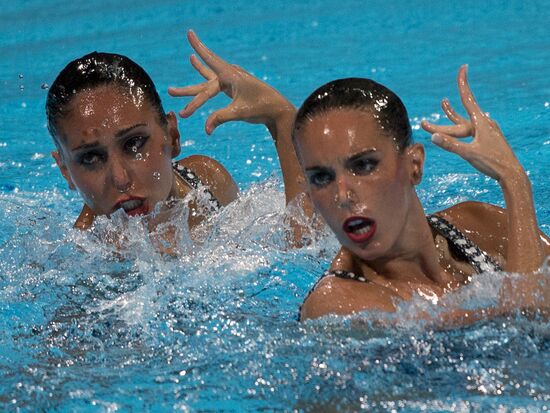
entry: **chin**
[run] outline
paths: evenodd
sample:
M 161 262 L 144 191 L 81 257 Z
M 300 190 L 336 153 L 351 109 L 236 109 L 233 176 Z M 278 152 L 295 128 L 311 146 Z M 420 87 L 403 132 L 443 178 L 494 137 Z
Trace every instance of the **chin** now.
M 347 249 L 355 256 L 363 261 L 373 261 L 385 256 L 385 252 L 379 242 L 375 241 L 372 241 L 362 246 L 355 243 L 349 243 L 341 244 Z

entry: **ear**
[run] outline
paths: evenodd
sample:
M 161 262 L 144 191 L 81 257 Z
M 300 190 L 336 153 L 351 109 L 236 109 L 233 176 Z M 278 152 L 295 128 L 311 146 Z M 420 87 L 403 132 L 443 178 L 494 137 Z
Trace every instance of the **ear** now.
M 168 133 L 168 137 L 171 141 L 172 153 L 172 157 L 176 157 L 180 153 L 181 149 L 180 142 L 180 134 L 178 128 L 177 119 L 175 114 L 172 110 L 166 115 L 166 119 L 168 124 L 167 129 Z
M 425 157 L 424 145 L 417 143 L 410 146 L 405 149 L 407 158 L 409 159 L 409 164 L 410 170 L 409 172 L 410 180 L 413 185 L 417 185 L 421 183 L 423 174 L 423 170 Z
M 55 160 L 57 165 L 66 181 L 67 181 L 68 185 L 71 190 L 75 190 L 76 188 L 72 180 L 69 172 L 62 158 L 62 155 L 58 152 L 60 151 L 52 151 L 51 154 L 52 156 Z

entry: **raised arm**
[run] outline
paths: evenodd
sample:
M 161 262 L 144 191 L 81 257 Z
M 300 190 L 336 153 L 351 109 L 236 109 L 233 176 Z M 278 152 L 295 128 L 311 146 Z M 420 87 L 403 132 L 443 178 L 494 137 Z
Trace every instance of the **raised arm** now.
M 484 113 L 477 103 L 467 81 L 467 66 L 461 66 L 458 76 L 458 86 L 462 103 L 470 118 L 466 120 L 454 110 L 446 99 L 442 101 L 442 107 L 447 116 L 454 124 L 450 126 L 433 125 L 423 120 L 422 127 L 432 134 L 432 142 L 444 149 L 460 156 L 481 172 L 497 180 L 501 187 L 506 205 L 508 241 L 506 257 L 505 271 L 527 273 L 539 270 L 546 255 L 537 223 L 529 178 L 508 144 L 497 123 Z M 458 139 L 471 136 L 475 138 L 469 143 L 462 142 Z
M 192 65 L 207 81 L 196 85 L 184 87 L 170 87 L 168 91 L 171 96 L 195 96 L 178 114 L 185 118 L 190 116 L 207 101 L 222 91 L 233 100 L 227 106 L 212 113 L 208 118 L 205 125 L 206 133 L 210 135 L 217 126 L 229 121 L 240 120 L 252 123 L 264 124 L 268 129 L 273 137 L 279 158 L 284 181 L 286 201 L 290 202 L 297 196 L 304 193 L 304 177 L 291 141 L 291 134 L 296 110 L 292 104 L 277 91 L 239 67 L 228 63 L 215 54 L 200 41 L 193 31 L 188 31 L 187 37 L 190 44 L 204 62 L 204 64 L 193 54 L 190 59 Z

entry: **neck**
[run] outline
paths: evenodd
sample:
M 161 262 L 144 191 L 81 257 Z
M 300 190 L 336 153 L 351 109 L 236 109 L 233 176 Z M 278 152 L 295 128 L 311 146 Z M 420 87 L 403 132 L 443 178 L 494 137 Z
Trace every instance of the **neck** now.
M 425 213 L 417 197 L 415 196 L 404 227 L 400 236 L 391 250 L 393 254 L 382 258 L 367 262 L 359 262 L 360 266 L 368 267 L 378 275 L 383 277 L 389 281 L 406 281 L 424 283 L 444 284 L 439 263 L 439 255 L 435 245 L 432 230 L 426 218 Z
M 149 217 L 148 224 L 149 222 L 149 229 L 151 232 L 156 230 L 159 225 L 169 221 L 173 218 L 173 213 L 172 208 L 174 204 L 172 201 L 176 199 L 184 198 L 184 188 L 182 188 L 186 185 L 178 181 L 177 176 L 173 171 L 172 174 L 172 182 L 171 189 L 165 201 L 162 201 L 161 205 L 156 207 L 159 208 L 153 216 Z

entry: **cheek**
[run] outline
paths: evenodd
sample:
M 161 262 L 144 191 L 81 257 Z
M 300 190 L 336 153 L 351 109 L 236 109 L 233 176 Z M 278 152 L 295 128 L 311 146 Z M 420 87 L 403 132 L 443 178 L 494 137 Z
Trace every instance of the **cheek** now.
M 326 189 L 321 191 L 317 190 L 309 190 L 309 195 L 315 209 L 321 215 L 325 221 L 333 230 L 340 227 L 339 221 L 340 219 L 337 213 L 334 194 L 329 190 Z M 333 223 L 337 223 L 337 225 L 333 225 Z
M 104 178 L 102 174 L 97 171 L 95 172 L 82 170 L 82 168 L 70 168 L 69 171 L 72 180 L 79 192 L 87 194 L 95 194 L 104 184 Z
M 323 212 L 327 207 L 328 200 L 327 193 L 329 191 L 321 191 L 314 189 L 310 187 L 308 191 L 309 196 L 314 206 L 317 211 L 323 213 Z
M 105 178 L 101 173 L 91 173 L 79 173 L 73 175 L 73 182 L 75 185 L 77 190 L 85 203 L 96 212 L 100 213 L 104 213 L 103 206 L 106 197 L 105 190 L 107 186 Z

